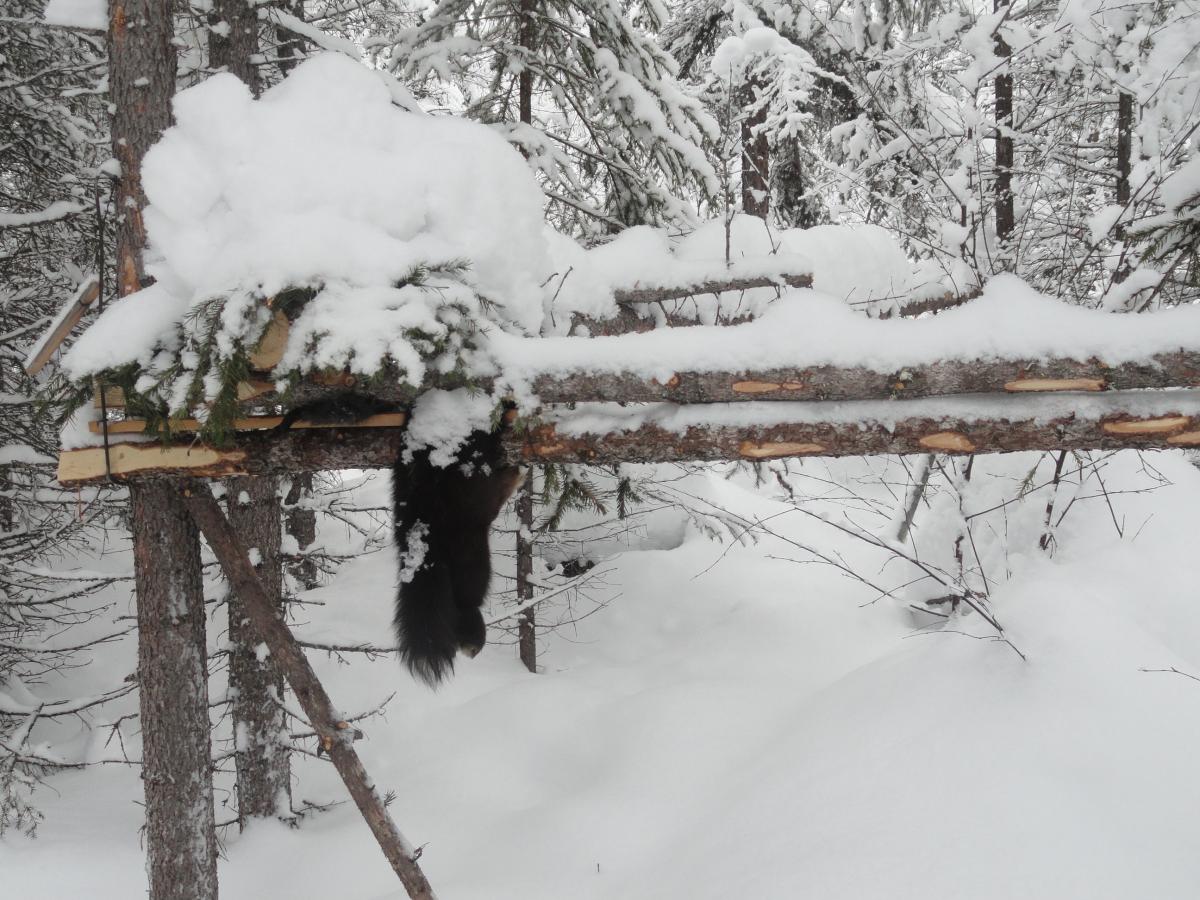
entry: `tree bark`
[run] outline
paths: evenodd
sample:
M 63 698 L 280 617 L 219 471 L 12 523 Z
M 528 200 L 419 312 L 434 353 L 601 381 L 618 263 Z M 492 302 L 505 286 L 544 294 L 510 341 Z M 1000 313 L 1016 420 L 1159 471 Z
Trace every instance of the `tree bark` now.
M 285 502 L 287 509 L 285 516 L 286 533 L 295 541 L 300 557 L 289 564 L 289 572 L 305 590 L 312 590 L 319 585 L 318 571 L 315 561 L 304 554 L 316 541 L 316 511 L 301 504 L 313 496 L 313 476 L 311 472 L 293 473 Z
M 434 894 L 417 862 L 419 854 L 406 840 L 390 817 L 353 747 L 354 730 L 338 714 L 300 647 L 284 622 L 277 605 L 261 583 L 249 559 L 247 549 L 221 511 L 206 484 L 187 481 L 182 487 L 183 503 L 201 529 L 235 591 L 243 598 L 246 616 L 286 678 L 317 736 L 322 750 L 328 754 L 389 862 L 413 900 L 433 900 Z
M 519 605 L 535 596 L 532 581 L 533 547 L 533 472 L 529 471 L 519 489 L 515 499 L 518 527 L 516 542 L 516 594 Z M 530 673 L 536 673 L 536 628 L 534 607 L 529 607 L 518 615 L 518 638 L 520 659 Z
M 1013 119 L 1013 78 L 1007 61 L 1000 69 L 994 80 L 996 129 L 995 136 L 995 197 L 996 235 L 1004 268 L 1011 268 L 1010 245 L 1015 225 L 1015 210 L 1012 186 L 1012 171 L 1014 163 L 1014 144 L 1012 135 Z M 1006 60 L 1011 58 L 1011 49 L 1001 35 L 998 27 L 995 42 L 995 55 Z M 999 12 L 1008 6 L 1007 0 L 995 0 L 994 11 Z
M 235 734 L 235 760 L 239 823 L 243 826 L 250 817 L 290 817 L 290 752 L 284 739 L 286 722 L 282 702 L 284 683 L 271 658 L 259 652 L 257 633 L 250 625 L 243 598 L 231 588 L 227 598 L 229 629 L 229 679 Z M 240 477 L 227 481 L 227 501 L 230 522 L 244 543 L 257 551 L 256 573 L 264 590 L 283 615 L 280 508 L 276 478 Z
M 143 777 L 145 792 L 149 887 L 151 900 L 215 900 L 218 894 L 208 705 L 205 615 L 198 536 L 195 525 L 170 481 L 138 483 L 130 487 L 139 637 L 139 695 L 143 742 Z
M 168 483 L 131 485 L 132 526 L 138 613 L 140 711 L 143 736 L 143 776 L 146 800 L 148 875 L 151 900 L 214 900 L 217 896 L 216 851 L 209 731 L 205 618 L 198 536 L 175 491 Z M 138 291 L 146 278 L 142 256 L 146 241 L 141 165 L 145 153 L 170 123 L 170 101 L 175 89 L 176 59 L 171 5 L 153 0 L 110 0 L 108 42 L 109 101 L 113 104 L 112 142 L 122 173 L 115 190 L 117 283 L 120 297 Z
M 258 18 L 255 9 L 248 0 L 215 0 L 212 11 L 209 16 L 209 45 L 210 65 L 215 69 L 222 69 L 236 76 L 248 86 L 255 97 L 260 93 L 260 81 L 257 67 L 253 61 L 259 50 L 258 35 Z
M 767 220 L 770 208 L 770 188 L 769 184 L 770 150 L 767 137 L 762 128 L 766 121 L 766 108 L 759 108 L 742 116 L 741 124 L 741 179 L 742 211 L 746 214 Z M 742 90 L 742 106 L 745 110 L 756 100 L 756 83 L 752 80 Z

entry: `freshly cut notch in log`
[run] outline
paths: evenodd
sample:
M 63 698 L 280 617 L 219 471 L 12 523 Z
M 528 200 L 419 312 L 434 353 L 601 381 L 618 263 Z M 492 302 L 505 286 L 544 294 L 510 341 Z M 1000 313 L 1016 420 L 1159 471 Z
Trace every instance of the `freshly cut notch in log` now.
M 929 450 L 941 452 L 964 453 L 973 453 L 976 449 L 974 444 L 966 435 L 955 432 L 939 432 L 919 438 L 919 442 L 921 446 Z
M 1113 422 L 1106 423 L 1102 426 L 1107 433 L 1118 435 L 1143 435 L 1176 433 L 1188 427 L 1192 421 L 1188 416 L 1167 416 L 1150 419 Z
M 1200 446 L 1200 430 L 1194 430 L 1171 436 L 1167 440 L 1169 444 L 1177 446 Z
M 744 441 L 739 447 L 739 454 L 743 457 L 751 459 L 768 459 L 823 454 L 827 448 L 821 444 L 813 443 L 781 441 L 777 442 L 760 442 Z
M 1101 378 L 1065 378 L 1061 379 L 1049 378 L 1021 378 L 1005 383 L 1004 389 L 1009 392 L 1045 392 L 1068 391 L 1088 391 L 1093 392 L 1105 390 L 1107 386 L 1105 379 Z

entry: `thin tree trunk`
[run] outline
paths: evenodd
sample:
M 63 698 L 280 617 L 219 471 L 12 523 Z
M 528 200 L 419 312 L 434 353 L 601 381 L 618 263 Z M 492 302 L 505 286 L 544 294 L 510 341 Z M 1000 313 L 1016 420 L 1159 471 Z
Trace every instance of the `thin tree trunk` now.
M 1005 269 L 1012 266 L 1010 244 L 1015 225 L 1015 211 L 1012 187 L 1012 171 L 1014 163 L 1014 144 L 1012 135 L 1013 119 L 1013 76 L 1006 62 L 994 78 L 996 131 L 995 138 L 996 169 L 995 178 L 996 236 Z M 995 52 L 997 57 L 1007 59 L 1011 57 L 1011 49 L 998 32 L 995 41 Z M 1008 6 L 1007 0 L 995 0 L 994 11 L 999 12 Z
M 307 42 L 302 36 L 284 28 L 276 28 L 276 34 L 278 42 L 277 59 L 277 65 L 281 73 L 285 76 L 301 61 L 307 50 Z M 283 0 L 279 7 L 300 20 L 304 21 L 304 0 Z
M 766 108 L 761 108 L 743 116 L 741 124 L 742 167 L 741 174 L 742 209 L 745 214 L 766 220 L 769 214 L 770 200 L 769 177 L 770 156 L 767 136 L 761 129 L 766 120 Z M 752 81 L 743 88 L 742 107 L 748 107 L 756 100 L 755 83 Z
M 297 551 L 301 554 L 300 558 L 289 564 L 289 572 L 305 590 L 311 590 L 318 586 L 319 581 L 316 563 L 310 557 L 303 555 L 316 541 L 316 511 L 301 504 L 313 495 L 313 476 L 311 472 L 293 474 L 285 501 L 286 506 L 285 523 L 286 532 L 295 542 Z
M 165 483 L 130 485 L 138 616 L 140 712 L 143 737 L 143 777 L 146 801 L 148 874 L 151 900 L 214 900 L 217 896 L 216 851 L 209 731 L 205 618 L 198 534 L 172 485 Z M 176 59 L 171 5 L 153 0 L 111 0 L 108 39 L 109 99 L 113 106 L 112 141 L 122 174 L 115 189 L 117 282 L 121 297 L 139 290 L 145 277 L 142 255 L 146 242 L 141 165 L 144 154 L 170 123 L 170 101 L 175 88 Z
M 534 586 L 531 581 L 533 557 L 533 473 L 531 469 L 518 491 L 515 501 L 518 524 L 516 543 L 516 593 L 519 605 L 534 597 Z M 519 654 L 522 662 L 530 673 L 536 673 L 536 644 L 535 611 L 532 606 L 521 612 L 518 617 Z
M 215 900 L 218 894 L 208 706 L 205 613 L 197 529 L 170 480 L 130 485 L 139 643 L 139 694 L 143 744 L 142 775 L 145 789 L 147 865 L 151 900 Z
M 270 656 L 259 652 L 259 637 L 250 625 L 242 597 L 232 589 L 227 597 L 229 626 L 229 683 L 232 697 L 235 738 L 235 760 L 239 823 L 251 817 L 290 816 L 290 753 L 284 739 L 286 721 L 282 704 L 284 681 Z M 256 552 L 255 570 L 264 589 L 283 613 L 280 547 L 282 526 L 276 479 L 267 477 L 240 477 L 227 480 L 227 502 L 230 521 L 242 540 Z

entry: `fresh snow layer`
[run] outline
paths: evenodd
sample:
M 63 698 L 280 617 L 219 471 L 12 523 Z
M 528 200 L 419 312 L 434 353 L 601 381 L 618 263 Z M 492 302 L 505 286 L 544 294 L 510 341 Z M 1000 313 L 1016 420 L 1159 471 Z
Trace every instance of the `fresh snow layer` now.
M 369 710 L 396 690 L 386 716 L 358 722 L 366 737 L 355 745 L 377 787 L 398 797 L 391 809 L 442 900 L 795 900 L 1015 900 L 1194 900 L 1200 873 L 1196 748 L 1200 745 L 1200 684 L 1160 668 L 1200 674 L 1200 557 L 1194 551 L 1200 475 L 1179 453 L 1098 456 L 1111 495 L 1088 482 L 1059 530 L 1060 546 L 1052 560 L 1035 549 L 1047 490 L 977 521 L 977 550 L 988 563 L 995 611 L 1024 661 L 971 613 L 942 629 L 920 627 L 905 609 L 828 566 L 813 564 L 797 545 L 816 544 L 872 579 L 899 585 L 909 576 L 881 554 L 788 507 L 770 478 L 757 490 L 748 476 L 693 475 L 671 487 L 700 507 L 761 523 L 779 538 L 751 529 L 725 548 L 677 521 L 674 545 L 629 534 L 596 596 L 608 605 L 542 641 L 538 676 L 523 672 L 513 646 L 492 642 L 436 693 L 412 682 L 394 659 L 310 657 L 340 710 Z M 34 842 L 10 835 L 0 845 L 6 898 L 123 900 L 144 895 L 141 784 L 134 769 L 109 765 L 57 775 L 37 799 L 48 816 Z M 405 896 L 327 760 L 296 758 L 296 797 L 336 805 L 291 828 L 268 822 L 224 831 L 220 876 L 224 900 L 276 897 L 399 900 Z M 301 638 L 388 643 L 395 558 L 386 551 L 349 560 L 329 585 L 305 596 Z M 840 518 L 848 510 L 833 499 L 894 507 L 902 501 L 861 481 L 866 462 L 809 460 L 794 470 L 793 484 L 831 499 L 807 499 L 803 507 Z M 118 683 L 137 664 L 133 639 L 101 646 L 98 663 L 28 691 L 87 696 L 99 682 Z M 977 459 L 967 513 L 1010 499 L 1039 456 Z M 110 758 L 120 752 L 105 726 L 89 734 L 68 718 L 59 727 L 79 758 Z M 953 550 L 935 517 L 921 513 L 914 534 L 924 556 Z M 387 479 L 375 479 L 353 501 L 360 508 L 387 502 Z M 231 819 L 228 775 L 220 775 L 217 818 Z M 1174 485 L 1142 494 L 1148 469 L 1164 473 Z M 336 551 L 346 528 L 327 526 L 321 540 Z M 110 548 L 93 565 L 115 566 L 129 557 Z M 136 725 L 123 729 L 130 754 L 141 752 Z M 1031 486 L 1046 482 L 1054 466 L 1043 461 Z M 498 572 L 511 573 L 511 560 L 496 554 Z M 890 484 L 904 483 L 894 460 Z M 122 611 L 132 602 L 109 592 Z
M 735 326 L 695 326 L 613 337 L 528 339 L 498 334 L 493 347 L 506 378 L 521 387 L 540 374 L 599 373 L 631 373 L 664 380 L 676 372 L 750 372 L 776 368 L 820 366 L 859 366 L 885 373 L 944 360 L 1073 358 L 1082 360 L 1095 356 L 1110 364 L 1144 360 L 1157 353 L 1200 349 L 1200 306 L 1179 307 L 1147 315 L 1116 315 L 1068 305 L 1040 294 L 1015 277 L 1002 274 L 989 282 L 981 297 L 959 308 L 921 319 L 871 319 L 817 290 L 801 289 L 788 292 L 753 322 Z
M 271 296 L 287 287 L 334 285 L 324 316 L 397 337 L 406 324 L 387 315 L 409 301 L 394 285 L 418 266 L 465 262 L 467 282 L 497 307 L 496 319 L 527 331 L 537 330 L 543 315 L 539 276 L 548 270 L 540 191 L 522 158 L 491 129 L 462 119 L 421 115 L 398 108 L 378 74 L 343 56 L 325 53 L 307 61 L 256 101 L 234 76 L 218 75 L 177 95 L 173 103 L 175 123 L 145 157 L 143 179 L 149 203 L 145 215 L 150 244 L 147 266 L 156 288 L 111 306 L 74 346 L 66 359 L 67 372 L 76 378 L 120 361 L 146 361 L 156 344 L 169 342 L 169 326 L 200 302 L 227 295 Z

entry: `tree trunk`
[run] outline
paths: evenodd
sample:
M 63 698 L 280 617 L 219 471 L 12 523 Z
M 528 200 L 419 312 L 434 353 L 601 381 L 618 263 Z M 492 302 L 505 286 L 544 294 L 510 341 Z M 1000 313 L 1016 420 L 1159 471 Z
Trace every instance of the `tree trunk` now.
M 210 64 L 213 69 L 222 69 L 236 76 L 246 84 L 256 97 L 261 92 L 257 67 L 253 64 L 253 58 L 258 52 L 258 20 L 255 8 L 248 0 L 216 0 L 209 15 L 209 46 Z
M 130 485 L 139 639 L 140 716 L 143 736 L 143 776 L 146 805 L 148 870 L 151 900 L 214 900 L 218 895 L 209 727 L 204 605 L 198 535 L 194 523 L 171 481 Z
M 533 557 L 533 473 L 531 469 L 518 491 L 515 501 L 518 524 L 516 543 L 516 592 L 518 605 L 534 597 L 534 587 L 531 580 Z M 520 612 L 518 619 L 519 657 L 529 672 L 536 673 L 536 643 L 535 612 L 533 606 Z
M 285 720 L 282 699 L 284 683 L 270 656 L 259 652 L 259 637 L 250 625 L 242 598 L 232 588 L 228 595 L 229 643 L 229 687 L 232 695 L 239 823 L 251 817 L 290 816 L 290 753 L 284 740 Z M 275 477 L 238 477 L 227 480 L 228 518 L 244 543 L 257 552 L 256 570 L 261 584 L 283 615 L 281 557 L 281 517 Z
M 302 554 L 312 546 L 316 539 L 316 511 L 301 504 L 303 500 L 313 497 L 313 477 L 312 472 L 293 474 L 285 501 L 287 508 L 285 519 L 286 525 L 286 533 L 295 540 L 297 551 Z M 302 555 L 296 560 L 289 564 L 289 572 L 306 591 L 318 587 L 319 581 L 316 563 L 309 557 Z
M 205 617 L 198 538 L 195 527 L 169 482 L 130 486 L 138 614 L 140 711 L 143 737 L 143 776 L 146 802 L 148 874 L 151 900 L 214 900 L 217 896 L 216 851 L 209 730 Z M 117 282 L 121 297 L 139 290 L 145 277 L 142 255 L 146 240 L 141 164 L 147 150 L 170 123 L 170 101 L 175 88 L 176 59 L 171 5 L 153 0 L 110 0 L 108 41 L 109 99 L 113 105 L 112 144 L 122 173 L 115 189 Z
M 996 132 L 995 137 L 996 153 L 995 192 L 996 218 L 996 235 L 1003 268 L 1008 270 L 1012 265 L 1010 243 L 1015 225 L 1015 211 L 1012 187 L 1012 170 L 1014 163 L 1014 144 L 1012 135 L 1013 117 L 1013 77 L 1006 62 L 994 79 Z M 1011 57 L 1011 49 L 997 31 L 995 42 L 996 57 L 1007 59 Z M 995 0 L 994 11 L 999 12 L 1008 6 L 1007 0 Z
M 276 28 L 276 34 L 278 43 L 277 58 L 277 65 L 282 75 L 286 76 L 302 59 L 307 50 L 307 41 L 302 36 L 284 28 Z M 304 0 L 284 0 L 280 4 L 280 8 L 302 21 L 304 20 Z
M 742 166 L 741 173 L 742 212 L 766 220 L 769 214 L 770 200 L 769 175 L 770 157 L 767 135 L 761 129 L 767 119 L 765 107 L 743 115 L 741 123 Z M 744 109 L 749 107 L 756 98 L 755 82 L 751 81 L 743 88 L 742 105 Z

